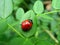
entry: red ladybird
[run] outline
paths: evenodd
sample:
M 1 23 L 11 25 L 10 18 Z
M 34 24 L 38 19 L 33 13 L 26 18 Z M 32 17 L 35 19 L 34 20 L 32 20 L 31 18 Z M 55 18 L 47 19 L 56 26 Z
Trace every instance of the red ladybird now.
M 29 31 L 32 27 L 32 23 L 33 25 L 32 20 L 24 20 L 21 25 L 22 30 L 25 31 Z

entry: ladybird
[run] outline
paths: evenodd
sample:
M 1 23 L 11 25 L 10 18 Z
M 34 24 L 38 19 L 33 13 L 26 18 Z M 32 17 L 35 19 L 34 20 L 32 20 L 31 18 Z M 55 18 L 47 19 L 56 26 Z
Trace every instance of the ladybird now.
M 32 24 L 32 20 L 28 19 L 30 20 L 24 20 L 21 25 L 22 30 L 24 31 L 28 31 L 32 28 L 33 22 Z

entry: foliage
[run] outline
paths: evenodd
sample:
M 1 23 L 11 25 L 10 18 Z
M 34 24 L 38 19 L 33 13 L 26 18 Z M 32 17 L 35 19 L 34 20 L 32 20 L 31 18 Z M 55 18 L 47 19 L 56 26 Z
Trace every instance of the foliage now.
M 44 3 L 43 5 L 44 0 L 0 0 L 0 45 L 60 45 L 60 7 L 59 3 L 60 5 L 60 0 L 52 0 L 51 3 L 52 1 L 51 6 L 51 10 L 49 11 L 45 9 L 44 8 Z M 33 25 L 31 29 L 29 30 L 31 31 L 25 32 L 21 29 L 22 20 L 23 21 L 27 19 L 31 19 L 33 21 Z

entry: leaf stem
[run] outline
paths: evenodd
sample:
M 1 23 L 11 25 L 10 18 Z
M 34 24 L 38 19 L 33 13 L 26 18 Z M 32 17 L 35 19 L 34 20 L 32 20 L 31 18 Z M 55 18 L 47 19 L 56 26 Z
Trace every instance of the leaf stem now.
M 14 28 L 9 24 L 8 25 L 12 30 L 13 28 L 13 31 L 17 33 L 20 37 L 25 38 L 23 35 Z
M 40 32 L 36 31 L 35 36 L 37 38 L 39 33 Z
M 51 11 L 49 12 L 43 13 L 43 15 L 50 14 L 58 12 L 60 12 L 60 10 L 53 10 L 55 11 Z
M 52 34 L 49 30 L 43 30 L 55 41 L 58 45 L 59 42 Z
M 60 12 L 60 10 L 56 10 L 48 12 L 41 14 L 43 15 L 50 14 L 58 12 Z M 35 15 L 38 16 L 40 16 L 40 14 Z

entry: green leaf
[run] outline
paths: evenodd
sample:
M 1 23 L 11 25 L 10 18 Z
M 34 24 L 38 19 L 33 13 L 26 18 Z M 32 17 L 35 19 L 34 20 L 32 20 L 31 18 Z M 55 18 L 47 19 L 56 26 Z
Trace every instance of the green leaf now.
M 60 42 L 60 24 L 59 27 L 57 31 L 56 30 L 57 38 Z
M 57 32 L 58 31 L 57 26 L 57 22 L 55 20 L 51 22 L 51 28 L 52 32 Z
M 13 7 L 12 0 L 0 0 L 0 17 L 2 18 L 6 18 L 12 13 Z
M 29 9 L 32 9 L 33 8 L 33 4 L 29 4 Z
M 1 17 L 0 19 L 1 21 Z
M 4 34 L 0 34 L 0 42 L 4 43 L 5 41 L 6 43 L 7 39 L 5 35 Z
M 30 10 L 23 15 L 25 16 L 21 16 L 24 18 L 21 18 L 20 22 L 16 25 L 13 27 L 25 36 L 25 37 L 29 37 L 33 35 L 36 31 L 37 27 L 36 29 L 37 24 L 36 17 L 33 11 L 31 10 Z M 33 23 L 33 25 L 31 29 L 27 32 L 24 32 L 21 27 L 21 25 L 24 20 L 29 20 L 27 19 L 31 19 Z
M 59 43 L 58 45 L 60 45 L 60 40 Z
M 24 10 L 21 8 L 19 8 L 16 13 L 16 19 L 20 20 L 24 14 Z
M 32 10 L 28 10 L 30 11 L 26 12 L 22 19 L 21 18 L 20 24 L 25 20 L 27 19 L 31 19 L 33 23 L 33 25 L 31 29 L 29 30 L 31 31 L 25 32 L 21 29 L 21 24 L 20 27 L 20 31 L 24 36 L 29 37 L 33 35 L 36 31 L 37 27 L 36 28 L 37 24 L 36 17 L 33 11 Z
M 47 33 L 43 32 L 39 34 L 38 37 L 39 40 L 50 40 L 51 39 L 49 35 Z
M 0 22 L 0 34 L 4 32 L 4 30 L 5 32 L 8 26 L 7 23 L 5 19 L 1 19 Z
M 40 16 L 39 14 L 36 16 L 44 19 L 46 19 L 51 21 L 55 20 L 53 18 L 49 16 L 44 14 L 40 14 Z
M 23 45 L 23 43 L 25 40 L 25 39 L 18 37 L 19 38 L 16 37 L 14 38 L 10 41 L 8 45 Z
M 39 40 L 36 45 L 55 45 L 50 42 L 51 41 L 46 40 Z
M 22 44 L 25 45 L 33 45 L 33 44 L 30 39 L 26 39 L 24 43 Z
M 36 14 L 40 14 L 44 11 L 43 4 L 41 1 L 36 1 L 33 7 L 33 11 L 34 10 Z
M 5 37 L 6 35 L 7 40 L 9 40 L 14 37 L 18 36 L 14 31 L 13 32 L 11 28 L 8 28 L 4 33 Z M 5 41 L 6 41 L 6 40 L 5 39 Z
M 60 42 L 60 30 L 57 36 L 57 37 Z
M 14 10 L 17 10 L 22 2 L 24 2 L 24 0 L 13 0 L 14 6 Z
M 21 16 L 23 17 L 20 22 L 21 24 L 22 22 L 23 21 L 27 19 L 30 19 L 32 17 L 30 16 L 34 14 L 31 14 L 31 11 L 33 10 L 31 10 L 27 11 L 24 15 L 25 16 Z
M 30 38 L 30 39 L 33 44 L 35 45 L 37 41 L 37 38 L 33 37 Z
M 14 11 L 18 11 L 17 10 L 19 7 L 16 5 L 14 5 L 14 9 L 13 7 Z
M 6 17 L 7 23 L 12 24 L 14 24 L 16 22 L 13 16 L 14 15 L 10 15 L 7 19 Z
M 22 0 L 13 0 L 14 5 L 18 5 L 22 3 L 24 1 Z
M 8 25 L 12 30 L 13 31 L 20 36 L 20 37 L 25 38 L 21 33 L 9 24 Z
M 37 39 L 39 40 L 37 42 L 36 45 L 56 45 L 53 43 L 55 43 L 50 37 L 47 33 L 43 32 L 44 33 L 40 33 Z
M 33 3 L 37 0 L 29 0 Z
M 60 0 L 52 0 L 52 7 L 56 9 L 60 9 L 60 5 L 58 4 L 60 4 Z
M 9 45 L 33 45 L 33 44 L 29 39 L 25 39 L 18 37 L 17 38 L 13 38 L 9 43 Z

